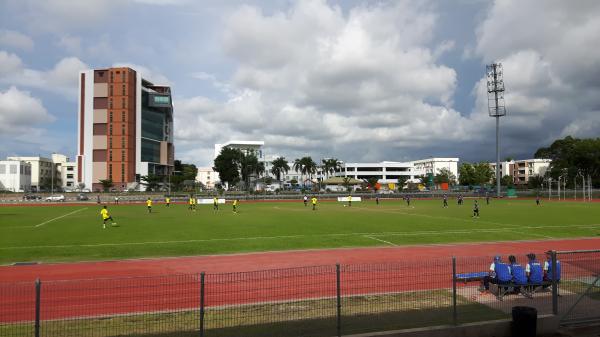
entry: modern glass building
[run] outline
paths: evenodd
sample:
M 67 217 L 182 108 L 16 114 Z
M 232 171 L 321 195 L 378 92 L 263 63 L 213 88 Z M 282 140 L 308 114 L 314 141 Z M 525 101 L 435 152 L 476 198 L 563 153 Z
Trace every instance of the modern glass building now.
M 173 134 L 173 111 L 170 87 L 157 85 L 143 78 L 132 68 L 123 67 L 91 70 L 81 72 L 79 81 L 78 142 L 78 182 L 95 191 L 102 188 L 101 180 L 111 179 L 116 190 L 141 189 L 140 177 L 151 174 L 166 175 L 172 173 L 174 157 Z

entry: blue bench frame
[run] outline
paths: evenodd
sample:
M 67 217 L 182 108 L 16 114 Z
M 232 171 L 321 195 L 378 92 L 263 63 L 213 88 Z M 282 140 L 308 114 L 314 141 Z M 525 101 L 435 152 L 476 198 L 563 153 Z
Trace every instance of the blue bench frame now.
M 519 285 L 513 282 L 503 284 L 491 283 L 497 286 L 496 296 L 501 302 L 503 299 L 503 297 L 514 291 L 515 288 L 520 288 L 520 293 L 524 296 L 528 298 L 533 298 L 533 294 L 537 292 L 539 289 L 543 289 L 545 287 L 552 286 L 552 281 L 543 281 L 540 283 L 529 283 L 529 282 L 525 285 Z M 456 282 L 460 281 L 464 283 L 478 281 L 482 282 L 484 278 L 490 274 L 487 272 L 472 272 L 466 273 L 456 274 Z M 556 284 L 560 284 L 560 280 L 558 280 Z

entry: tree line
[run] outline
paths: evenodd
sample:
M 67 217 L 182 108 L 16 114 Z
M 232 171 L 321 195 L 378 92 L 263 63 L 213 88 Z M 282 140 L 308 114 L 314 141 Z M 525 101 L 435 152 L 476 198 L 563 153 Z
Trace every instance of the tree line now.
M 238 185 L 246 189 L 250 188 L 251 178 L 267 177 L 265 163 L 260 161 L 255 151 L 243 151 L 239 149 L 224 147 L 214 161 L 213 170 L 218 173 L 221 183 L 226 183 L 230 186 Z M 282 181 L 282 176 L 287 174 L 292 170 L 300 174 L 301 178 L 300 183 L 303 183 L 306 176 L 310 181 L 320 168 L 328 176 L 339 170 L 342 166 L 340 161 L 334 158 L 324 159 L 320 165 L 315 162 L 310 156 L 306 156 L 294 160 L 293 162 L 288 161 L 285 157 L 279 157 L 273 160 L 269 171 L 278 181 Z M 296 180 L 291 183 L 298 183 Z

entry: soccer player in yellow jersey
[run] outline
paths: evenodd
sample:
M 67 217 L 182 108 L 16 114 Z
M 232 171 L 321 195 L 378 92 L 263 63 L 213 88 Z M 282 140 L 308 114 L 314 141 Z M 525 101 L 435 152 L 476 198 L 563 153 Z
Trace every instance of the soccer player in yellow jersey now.
M 239 201 L 238 199 L 234 199 L 233 204 L 233 212 L 236 213 L 237 213 L 237 206 Z
M 194 200 L 193 196 L 190 196 L 188 202 L 188 209 L 191 210 L 193 209 L 194 201 Z
M 114 227 L 116 224 L 113 219 L 112 216 L 110 216 L 106 206 L 104 206 L 101 211 L 100 213 L 102 217 L 103 221 L 103 229 L 107 228 L 106 227 L 106 223 L 109 219 Z
M 352 196 L 350 194 L 348 197 L 348 207 L 351 207 L 352 200 Z
M 165 200 L 166 207 L 170 207 L 170 197 L 166 197 Z
M 313 211 L 316 210 L 317 200 L 318 199 L 314 196 L 311 198 L 312 208 Z
M 219 198 L 215 197 L 213 199 L 213 210 L 219 211 L 218 210 L 218 199 Z
M 148 211 L 148 213 L 151 213 L 152 211 L 152 203 L 153 203 L 151 198 L 149 197 L 146 202 Z

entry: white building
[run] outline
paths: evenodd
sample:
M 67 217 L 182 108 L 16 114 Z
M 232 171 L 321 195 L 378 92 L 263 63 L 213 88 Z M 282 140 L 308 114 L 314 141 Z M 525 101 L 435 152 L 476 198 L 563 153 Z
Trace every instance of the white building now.
M 31 190 L 31 179 L 32 175 L 31 164 L 17 160 L 8 160 L 4 161 L 0 161 L 0 190 L 19 192 L 25 192 Z
M 422 171 L 416 171 L 412 163 L 413 162 L 400 162 L 384 161 L 377 163 L 344 163 L 341 171 L 334 174 L 334 176 L 341 176 L 350 177 L 361 180 L 376 177 L 381 184 L 398 183 L 398 178 L 406 178 L 412 181 L 417 176 L 423 174 Z
M 59 175 L 54 164 L 51 159 L 43 157 L 37 156 L 24 157 L 20 156 L 12 156 L 7 158 L 8 161 L 23 161 L 31 165 L 31 189 L 34 191 L 39 191 L 43 185 L 50 186 L 55 180 L 56 186 L 60 186 L 59 179 Z M 54 177 L 51 175 L 54 170 Z
M 264 141 L 246 141 L 234 140 L 221 144 L 214 144 L 214 159 L 221 153 L 222 148 L 227 147 L 240 150 L 245 153 L 254 152 L 257 157 L 258 157 L 259 161 L 263 161 L 263 153 Z
M 430 158 L 426 159 L 406 162 L 399 162 L 385 161 L 377 163 L 344 163 L 341 172 L 334 173 L 334 176 L 346 176 L 358 179 L 368 179 L 373 177 L 377 178 L 379 183 L 383 184 L 398 183 L 398 178 L 405 178 L 411 181 L 416 181 L 416 178 L 422 175 L 433 174 L 438 174 L 440 169 L 445 168 L 449 170 L 456 176 L 458 176 L 458 164 L 459 158 Z
M 59 182 L 61 187 L 66 191 L 70 191 L 74 190 L 78 187 L 77 178 L 77 166 L 76 162 L 71 162 L 67 156 L 60 154 L 52 154 L 52 161 L 55 165 L 55 167 L 58 172 L 60 178 Z
M 515 161 L 504 161 L 500 162 L 500 173 L 501 177 L 505 176 L 507 175 L 512 176 L 511 165 L 513 165 Z M 494 161 L 493 163 L 489 163 L 490 167 L 494 173 L 495 174 L 496 167 L 496 163 Z
M 197 181 L 201 183 L 207 188 L 212 189 L 214 188 L 216 183 L 219 182 L 219 176 L 218 172 L 214 171 L 212 167 L 199 167 L 197 168 L 197 172 L 196 181 Z

